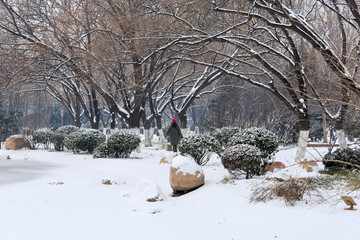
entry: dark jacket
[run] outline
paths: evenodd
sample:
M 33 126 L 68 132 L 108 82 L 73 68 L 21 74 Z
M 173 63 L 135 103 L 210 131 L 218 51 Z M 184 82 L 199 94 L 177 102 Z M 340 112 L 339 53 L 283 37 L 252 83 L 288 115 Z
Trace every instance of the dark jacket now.
M 177 123 L 172 123 L 172 124 L 168 129 L 165 135 L 167 137 L 169 134 L 170 136 L 170 141 L 171 145 L 178 145 L 180 141 L 180 140 L 183 136 L 181 132 L 180 128 Z

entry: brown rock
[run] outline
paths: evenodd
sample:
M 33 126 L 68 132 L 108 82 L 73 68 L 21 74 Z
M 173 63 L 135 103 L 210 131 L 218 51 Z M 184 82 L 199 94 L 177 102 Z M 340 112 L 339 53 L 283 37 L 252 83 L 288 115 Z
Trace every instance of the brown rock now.
M 181 169 L 172 167 L 170 169 L 170 184 L 174 192 L 185 192 L 193 190 L 203 185 L 204 183 L 204 174 L 199 171 L 196 171 L 195 174 L 191 174 L 182 172 Z
M 169 162 L 170 161 L 166 160 L 166 157 L 162 157 L 159 163 L 160 164 L 169 164 Z
M 188 192 L 197 188 L 203 185 L 205 177 L 203 172 L 200 166 L 194 162 L 191 158 L 179 155 L 172 159 L 170 171 L 170 184 L 174 192 L 174 193 L 181 192 Z
M 285 167 L 285 166 L 282 162 L 276 161 L 271 164 L 266 166 L 265 168 L 265 172 L 269 172 L 268 171 L 272 172 L 276 169 L 274 168 L 279 169 L 284 169 Z
M 18 150 L 23 148 L 27 148 L 32 149 L 32 147 L 30 141 L 23 136 L 19 135 L 13 135 L 6 139 L 5 144 L 6 151 L 7 150 Z
M 300 164 L 304 170 L 305 169 L 308 172 L 313 172 L 314 169 L 312 168 L 318 168 L 318 164 L 314 161 L 303 161 L 305 162 L 300 162 Z

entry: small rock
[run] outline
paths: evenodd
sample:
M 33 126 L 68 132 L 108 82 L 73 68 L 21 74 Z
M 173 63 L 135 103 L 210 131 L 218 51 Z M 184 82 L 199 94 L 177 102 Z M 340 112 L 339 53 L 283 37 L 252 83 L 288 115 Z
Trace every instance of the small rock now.
M 268 171 L 272 172 L 276 169 L 284 169 L 285 167 L 285 166 L 282 162 L 276 161 L 271 164 L 266 166 L 265 168 L 265 172 L 269 172 Z
M 319 169 L 318 164 L 314 161 L 303 161 L 305 162 L 300 162 L 300 166 L 308 172 L 318 171 Z
M 160 164 L 169 164 L 169 161 L 165 158 L 167 157 L 162 157 L 159 163 Z

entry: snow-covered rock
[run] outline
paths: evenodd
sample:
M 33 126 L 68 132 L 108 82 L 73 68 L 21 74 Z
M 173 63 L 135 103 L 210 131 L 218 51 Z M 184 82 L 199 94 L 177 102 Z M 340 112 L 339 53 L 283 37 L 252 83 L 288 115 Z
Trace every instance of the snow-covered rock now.
M 318 171 L 320 167 L 311 166 L 309 167 L 313 169 L 313 171 L 308 171 L 306 167 L 305 169 L 302 164 L 294 164 L 296 165 L 289 166 L 283 169 L 278 169 L 272 173 L 273 172 L 268 172 L 267 175 L 267 179 L 287 180 L 291 178 L 312 178 L 317 177 L 320 175 Z
M 265 168 L 265 172 L 274 172 L 275 169 L 283 169 L 285 168 L 285 164 L 281 162 L 277 161 L 275 161 L 271 164 L 266 166 Z
M 27 148 L 31 149 L 32 147 L 30 142 L 25 136 L 19 135 L 13 135 L 8 138 L 7 138 L 5 142 L 5 146 L 6 150 L 19 150 L 23 148 Z
M 305 162 L 300 162 L 301 167 L 307 171 L 308 172 L 317 172 L 319 171 L 319 167 L 317 163 L 314 161 L 303 161 Z
M 170 184 L 174 192 L 184 192 L 193 190 L 203 185 L 205 178 L 204 174 L 200 166 L 195 163 L 191 158 L 185 157 L 180 155 L 172 159 L 172 162 L 170 170 Z
M 158 185 L 155 183 L 151 181 L 147 180 L 140 180 L 133 189 L 130 190 L 122 194 L 123 197 L 127 197 L 136 199 L 143 200 L 150 202 L 154 202 L 161 201 L 165 199 L 165 196 Z

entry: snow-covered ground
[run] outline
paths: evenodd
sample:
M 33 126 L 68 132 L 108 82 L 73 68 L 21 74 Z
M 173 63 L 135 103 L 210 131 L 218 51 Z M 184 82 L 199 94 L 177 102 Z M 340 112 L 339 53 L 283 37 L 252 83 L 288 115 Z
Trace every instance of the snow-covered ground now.
M 172 190 L 169 183 L 169 164 L 159 164 L 161 157 L 173 158 L 173 153 L 152 147 L 142 149 L 142 153 L 133 153 L 129 159 L 93 159 L 91 155 L 80 154 L 75 155 L 70 152 L 51 152 L 44 150 L 26 150 L 12 151 L 0 150 L 0 240 L 85 240 L 152 239 L 223 240 L 278 239 L 299 240 L 324 239 L 328 240 L 349 239 L 360 239 L 360 211 L 344 211 L 345 205 L 338 195 L 330 197 L 328 202 L 319 204 L 315 201 L 299 202 L 294 207 L 288 206 L 281 200 L 273 200 L 265 203 L 249 204 L 249 197 L 252 186 L 266 181 L 264 176 L 249 180 L 242 179 L 226 184 L 221 182 L 228 173 L 222 166 L 219 158 L 213 158 L 203 169 L 205 176 L 205 186 L 180 197 L 171 197 Z M 289 166 L 293 164 L 295 156 L 295 148 L 282 149 L 275 157 Z M 326 149 L 309 149 L 308 160 L 319 158 L 319 153 L 324 153 Z M 157 191 L 163 193 L 163 201 L 153 202 L 145 200 Z M 303 174 L 296 170 L 287 170 L 289 174 Z M 360 203 L 360 198 L 354 193 L 354 200 Z M 103 184 L 103 180 L 110 180 L 111 185 Z

